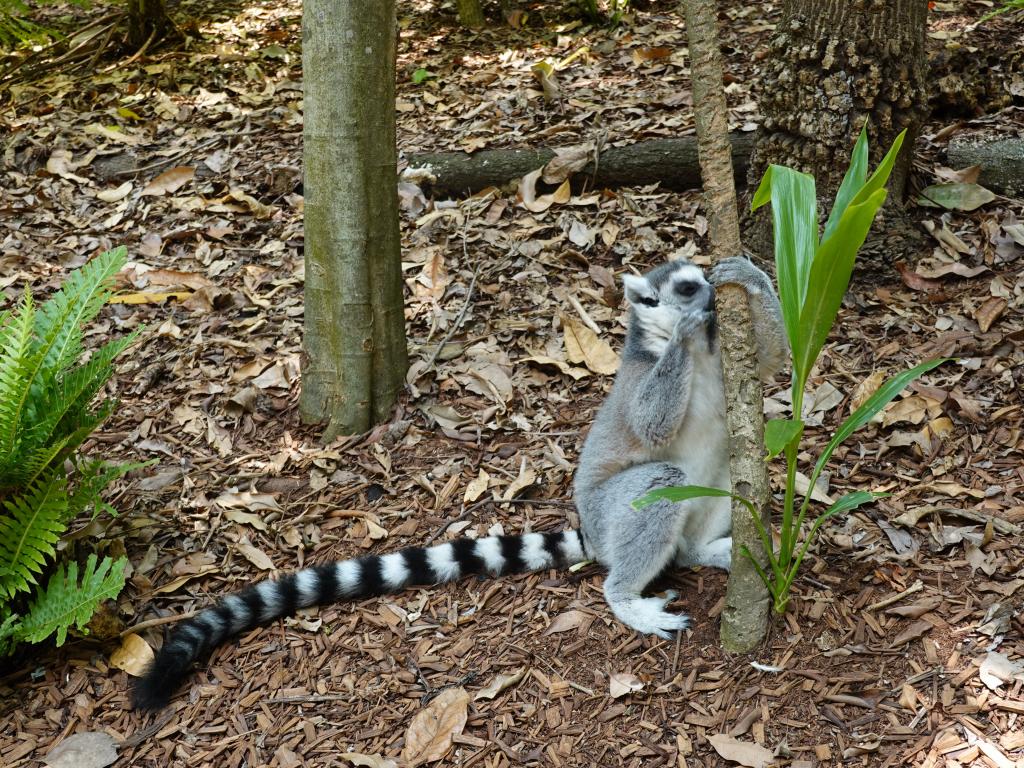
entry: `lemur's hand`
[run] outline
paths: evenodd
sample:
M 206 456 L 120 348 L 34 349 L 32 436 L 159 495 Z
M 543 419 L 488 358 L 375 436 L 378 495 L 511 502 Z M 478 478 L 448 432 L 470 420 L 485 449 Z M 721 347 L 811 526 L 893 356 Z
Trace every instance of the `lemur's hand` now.
M 719 262 L 711 269 L 709 280 L 715 287 L 725 284 L 738 284 L 751 294 L 757 294 L 771 289 L 771 282 L 766 274 L 746 258 L 742 257 L 730 257 Z
M 675 341 L 684 342 L 693 337 L 700 331 L 706 327 L 713 317 L 713 313 L 705 310 L 682 313 L 676 322 L 673 333 Z

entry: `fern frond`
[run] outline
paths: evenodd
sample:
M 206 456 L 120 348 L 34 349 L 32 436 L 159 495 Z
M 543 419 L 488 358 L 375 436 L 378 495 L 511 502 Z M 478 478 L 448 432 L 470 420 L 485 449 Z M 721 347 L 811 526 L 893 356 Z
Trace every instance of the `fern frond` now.
M 12 316 L 8 315 L 6 324 L 0 330 L 0 463 L 14 457 L 20 428 L 24 415 L 26 401 L 30 389 L 34 369 L 38 364 L 31 352 L 35 313 L 31 294 L 26 291 L 18 309 Z
M 27 591 L 37 582 L 36 575 L 42 572 L 44 564 L 54 555 L 54 546 L 68 524 L 68 497 L 65 478 L 62 472 L 55 471 L 42 478 L 25 493 L 3 501 L 4 510 L 0 512 L 0 598 L 11 597 L 18 592 Z
M 104 558 L 97 568 L 97 555 L 90 554 L 79 583 L 78 564 L 74 560 L 69 564 L 65 575 L 63 564 L 58 567 L 48 582 L 45 591 L 39 591 L 15 629 L 17 640 L 32 643 L 40 642 L 56 632 L 56 646 L 62 645 L 66 638 L 68 628 L 73 626 L 82 631 L 91 618 L 97 605 L 103 600 L 116 597 L 124 585 L 127 559 L 122 557 L 115 561 L 108 557 Z
M 57 469 L 56 464 L 66 453 L 71 436 L 66 436 L 58 440 L 30 449 L 20 444 L 16 455 L 9 461 L 0 465 L 0 487 L 9 488 L 22 488 L 33 485 L 48 469 Z
M 43 367 L 55 375 L 75 362 L 81 353 L 81 332 L 83 325 L 95 317 L 110 296 L 113 277 L 125 263 L 127 250 L 123 246 L 102 254 L 68 275 L 59 290 L 41 306 L 37 314 L 36 331 L 41 344 L 45 346 Z
M 10 609 L 5 606 L 0 608 L 0 656 L 9 656 L 13 651 L 16 644 L 16 631 L 17 627 L 16 623 L 19 616 L 11 612 Z
M 92 506 L 91 519 L 104 511 L 116 516 L 117 512 L 102 500 L 100 492 L 114 480 L 129 472 L 156 463 L 154 459 L 148 461 L 116 464 L 95 460 L 83 462 L 77 466 L 74 486 L 68 500 L 69 515 L 76 516 Z
M 45 392 L 41 410 L 41 416 L 24 435 L 23 442 L 24 450 L 31 450 L 39 446 L 45 446 L 62 437 L 73 436 L 66 444 L 66 449 L 73 450 L 106 418 L 111 407 L 111 403 L 106 403 L 95 409 L 89 409 L 96 395 L 113 373 L 113 360 L 138 338 L 139 330 L 125 337 L 109 342 L 96 351 L 85 364 L 63 374 Z

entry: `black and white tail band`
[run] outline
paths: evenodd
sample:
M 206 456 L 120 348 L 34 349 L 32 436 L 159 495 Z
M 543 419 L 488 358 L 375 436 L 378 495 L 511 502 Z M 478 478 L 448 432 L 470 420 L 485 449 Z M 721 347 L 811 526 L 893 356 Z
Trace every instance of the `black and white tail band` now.
M 218 603 L 176 626 L 168 635 L 163 646 L 144 676 L 136 680 L 133 694 L 136 709 L 153 710 L 163 708 L 187 675 L 193 663 L 229 638 L 293 613 L 298 609 L 350 599 L 361 599 L 400 591 L 410 586 L 446 583 L 471 574 L 501 575 L 564 567 L 586 559 L 578 531 L 571 531 L 456 540 L 428 548 L 415 547 L 384 555 L 374 555 L 317 566 L 290 573 L 278 579 L 263 581 L 222 599 Z

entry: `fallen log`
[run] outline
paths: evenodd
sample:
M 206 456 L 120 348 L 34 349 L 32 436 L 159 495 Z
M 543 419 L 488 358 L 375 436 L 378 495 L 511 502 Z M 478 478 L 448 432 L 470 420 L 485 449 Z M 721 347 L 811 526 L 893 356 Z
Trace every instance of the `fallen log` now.
M 695 136 L 647 140 L 620 147 L 609 147 L 573 176 L 574 185 L 585 185 L 589 188 L 613 188 L 621 186 L 640 186 L 659 182 L 663 188 L 676 190 L 701 188 L 701 181 Z M 427 169 L 433 180 L 428 184 L 434 193 L 457 195 L 476 192 L 489 186 L 501 186 L 545 165 L 556 153 L 551 149 L 480 150 L 471 154 L 459 152 L 449 153 L 414 154 L 407 157 L 408 168 Z M 745 186 L 748 161 L 753 145 L 754 133 L 730 133 L 734 172 L 737 185 Z
M 979 184 L 999 194 L 1012 197 L 1024 196 L 1024 139 L 1012 137 L 1004 138 L 974 135 L 964 135 L 953 138 L 947 149 L 947 161 L 952 168 L 963 168 L 979 164 L 981 168 Z

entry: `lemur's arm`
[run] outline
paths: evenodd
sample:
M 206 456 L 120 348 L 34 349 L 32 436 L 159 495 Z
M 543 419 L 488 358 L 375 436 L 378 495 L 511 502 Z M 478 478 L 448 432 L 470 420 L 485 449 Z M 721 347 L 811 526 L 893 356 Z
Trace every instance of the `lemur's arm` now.
M 664 351 L 655 364 L 642 374 L 632 392 L 627 393 L 629 406 L 626 410 L 626 418 L 629 428 L 647 449 L 658 449 L 671 441 L 678 431 L 686 414 L 691 395 L 690 387 L 692 370 L 691 344 L 695 337 L 699 337 L 709 320 L 709 313 L 702 311 L 681 316 L 675 326 L 673 334 Z
M 716 286 L 728 283 L 738 284 L 747 291 L 757 345 L 760 378 L 767 380 L 784 367 L 789 353 L 789 346 L 785 331 L 780 304 L 769 277 L 744 257 L 733 257 L 721 261 L 711 270 L 710 281 Z

